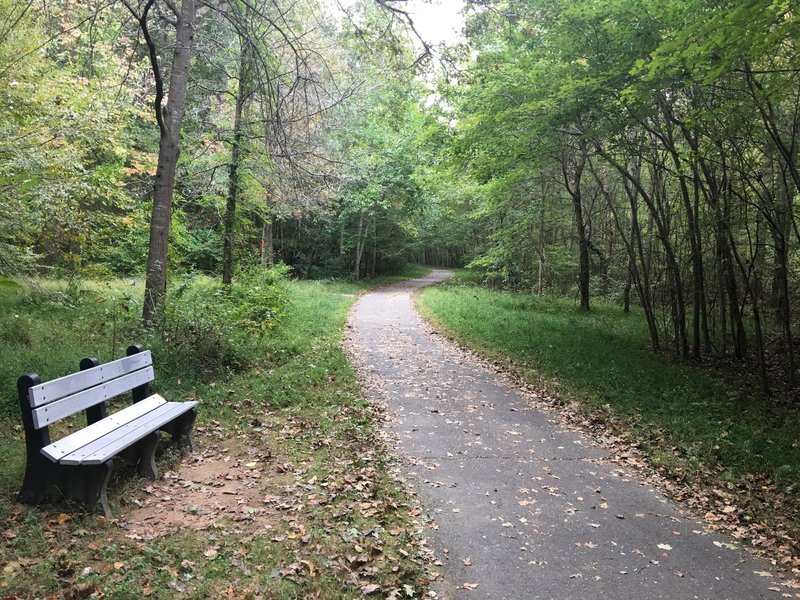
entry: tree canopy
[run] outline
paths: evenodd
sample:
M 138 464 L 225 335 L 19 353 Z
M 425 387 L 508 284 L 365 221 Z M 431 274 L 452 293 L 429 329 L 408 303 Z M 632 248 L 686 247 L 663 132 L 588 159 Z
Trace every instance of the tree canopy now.
M 469 268 L 490 285 L 572 297 L 587 312 L 597 299 L 622 303 L 647 323 L 652 349 L 695 360 L 721 358 L 756 362 L 765 392 L 771 379 L 795 383 L 799 230 L 798 226 L 800 95 L 797 6 L 791 2 L 752 0 L 740 3 L 562 0 L 471 0 L 464 5 L 465 25 L 461 41 L 445 49 L 421 38 L 408 5 L 390 0 L 349 2 L 246 0 L 222 4 L 204 1 L 49 2 L 1 0 L 0 26 L 0 272 L 9 278 L 34 273 L 84 276 L 147 275 L 146 321 L 167 301 L 168 274 L 195 270 L 220 275 L 227 286 L 243 267 L 287 263 L 297 277 L 370 277 L 398 269 L 406 261 Z

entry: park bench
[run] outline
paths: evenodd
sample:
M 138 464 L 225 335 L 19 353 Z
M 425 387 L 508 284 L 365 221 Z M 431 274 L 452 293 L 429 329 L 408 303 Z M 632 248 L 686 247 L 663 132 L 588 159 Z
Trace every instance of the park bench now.
M 26 442 L 27 461 L 23 484 L 18 499 L 25 504 L 39 504 L 51 491 L 56 490 L 64 496 L 76 499 L 110 517 L 106 489 L 113 467 L 113 457 L 122 456 L 132 461 L 143 478 L 156 479 L 155 450 L 162 431 L 168 431 L 176 444 L 189 450 L 193 449 L 192 428 L 197 413 L 196 402 L 168 402 L 159 395 L 149 393 L 148 385 L 154 378 L 151 353 L 136 344 L 128 348 L 125 358 L 102 364 L 96 358 L 84 358 L 80 363 L 80 371 L 43 383 L 35 373 L 20 377 L 17 384 Z M 86 412 L 86 426 L 52 443 L 49 426 L 82 410 Z M 133 403 L 109 416 L 107 412 L 107 401 L 130 391 Z

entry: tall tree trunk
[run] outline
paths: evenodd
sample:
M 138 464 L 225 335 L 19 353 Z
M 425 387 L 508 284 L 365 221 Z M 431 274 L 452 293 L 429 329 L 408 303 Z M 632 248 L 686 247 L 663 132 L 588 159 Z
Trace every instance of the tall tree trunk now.
M 587 233 L 587 226 L 584 215 L 581 182 L 583 172 L 588 155 L 585 142 L 581 141 L 580 146 L 580 153 L 576 158 L 571 174 L 568 165 L 569 158 L 562 158 L 562 172 L 565 186 L 572 199 L 573 209 L 579 249 L 579 266 L 578 283 L 581 311 L 590 311 L 589 295 L 590 291 L 590 270 L 589 239 Z
M 796 382 L 796 369 L 791 318 L 791 310 L 789 286 L 789 266 L 790 262 L 789 247 L 789 241 L 791 233 L 791 206 L 790 193 L 785 171 L 785 167 L 781 165 L 775 214 L 775 224 L 772 228 L 774 251 L 774 276 L 776 292 L 776 315 L 783 331 L 784 350 L 786 354 L 790 385 L 794 386 Z
M 285 263 L 289 263 L 286 254 L 286 249 L 284 231 L 284 223 L 283 219 L 279 219 L 279 228 L 280 252 L 281 260 Z
M 262 223 L 261 258 L 261 264 L 263 268 L 274 268 L 273 228 L 273 225 L 271 219 L 264 219 Z
M 364 214 L 362 209 L 359 213 L 356 242 L 356 251 L 354 269 L 354 276 L 355 280 L 359 280 L 361 276 L 361 263 L 366 239 L 366 235 L 364 235 Z
M 372 258 L 370 272 L 370 276 L 373 280 L 376 275 L 377 251 L 377 222 L 376 215 L 373 213 L 372 226 L 373 233 Z
M 737 359 L 741 359 L 747 354 L 747 336 L 740 301 L 734 263 L 739 264 L 736 248 L 736 243 L 730 230 L 730 205 L 729 198 L 731 193 L 730 184 L 725 188 L 725 193 L 721 199 L 722 206 L 719 210 L 718 221 L 725 230 L 725 237 L 723 244 L 724 267 L 726 287 L 734 346 L 734 355 Z M 746 278 L 746 272 L 742 270 L 742 275 Z M 746 290 L 744 294 L 746 299 Z
M 305 279 L 312 279 L 312 272 L 315 258 L 321 236 L 312 234 L 312 244 L 307 256 L 305 274 Z
M 545 199 L 546 189 L 544 181 L 544 176 L 542 176 L 542 182 L 541 199 L 539 219 L 539 230 L 537 247 L 538 261 L 538 272 L 537 295 L 541 296 L 543 294 L 544 280 L 544 276 L 546 264 L 545 245 Z
M 687 181 L 687 176 L 679 174 L 678 179 L 686 217 L 692 266 L 693 300 L 692 306 L 693 310 L 692 319 L 692 355 L 696 359 L 701 357 L 701 307 L 704 296 L 704 281 L 699 229 L 695 217 L 694 209 Z M 677 173 L 682 173 L 683 169 L 682 160 L 673 140 L 671 130 L 668 129 L 667 135 L 662 138 L 668 142 L 668 150 L 672 158 Z
M 631 173 L 629 169 L 598 144 L 596 144 L 597 152 L 625 178 L 631 183 L 647 206 L 653 219 L 664 250 L 668 275 L 671 284 L 670 293 L 673 300 L 673 320 L 675 335 L 676 348 L 682 358 L 689 358 L 689 347 L 686 332 L 686 319 L 684 299 L 684 288 L 676 253 L 670 240 L 668 216 L 663 210 L 659 210 L 659 200 L 649 193 L 638 177 Z
M 658 328 L 650 288 L 649 275 L 645 266 L 645 260 L 640 227 L 638 219 L 639 210 L 638 203 L 639 191 L 628 181 L 623 178 L 623 185 L 630 207 L 629 238 L 626 238 L 622 222 L 618 214 L 613 196 L 606 187 L 604 182 L 598 175 L 590 159 L 589 167 L 597 182 L 601 192 L 605 198 L 615 227 L 619 234 L 628 255 L 628 266 L 627 281 L 623 299 L 625 312 L 629 312 L 630 304 L 630 288 L 635 285 L 648 327 L 653 350 L 657 352 L 660 348 Z M 631 167 L 631 175 L 641 180 L 641 161 L 636 159 Z M 637 255 L 642 263 L 644 269 L 640 272 L 637 262 Z
M 224 224 L 222 279 L 224 285 L 231 285 L 234 266 L 233 250 L 234 227 L 236 210 L 240 188 L 239 181 L 239 169 L 242 158 L 242 143 L 244 135 L 243 116 L 244 108 L 250 93 L 249 86 L 249 74 L 250 66 L 249 62 L 248 43 L 244 36 L 240 36 L 240 47 L 238 85 L 235 107 L 233 138 L 231 152 L 231 161 L 229 167 L 229 185 Z
M 623 310 L 626 314 L 630 312 L 630 294 L 633 282 L 633 273 L 636 268 L 635 255 L 631 249 L 628 253 L 628 266 L 625 286 L 623 292 Z M 635 221 L 632 213 L 630 221 L 630 237 L 631 243 L 632 245 L 638 234 L 635 228 Z
M 180 12 L 177 18 L 176 33 L 167 103 L 162 115 L 161 98 L 157 93 L 155 108 L 160 131 L 158 163 L 154 183 L 154 192 L 143 307 L 143 321 L 150 324 L 166 296 L 168 245 L 175 175 L 180 151 L 180 136 L 185 107 L 196 14 L 195 0 L 182 0 Z M 150 50 L 151 60 L 157 80 L 157 87 L 161 89 L 161 77 L 157 61 L 157 53 L 147 30 L 145 11 L 141 25 Z

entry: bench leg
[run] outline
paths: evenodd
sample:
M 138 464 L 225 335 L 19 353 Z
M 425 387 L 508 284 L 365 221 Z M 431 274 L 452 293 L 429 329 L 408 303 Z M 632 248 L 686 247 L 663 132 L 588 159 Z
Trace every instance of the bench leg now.
M 41 463 L 37 465 L 27 465 L 22 486 L 22 487 L 17 497 L 17 501 L 24 504 L 33 505 L 39 504 L 43 501 L 52 485 L 52 466 Z
M 64 467 L 62 473 L 63 485 L 59 486 L 66 496 L 75 498 L 85 505 L 88 509 L 102 513 L 109 520 L 112 516 L 107 497 L 107 487 L 113 467 L 113 460 L 109 460 L 104 463 L 96 465 L 83 465 L 72 467 Z
M 40 463 L 33 468 L 27 467 L 22 487 L 17 498 L 19 502 L 30 505 L 41 504 L 51 490 L 60 493 L 63 497 L 78 500 L 91 510 L 96 510 L 111 519 L 111 513 L 107 497 L 107 486 L 113 467 L 113 461 L 109 460 L 105 463 L 98 465 L 66 466 L 53 463 Z
M 141 477 L 153 480 L 158 479 L 158 470 L 155 461 L 155 452 L 157 444 L 161 436 L 159 431 L 155 431 L 144 438 L 137 444 L 137 454 L 138 458 L 137 465 L 137 471 Z
M 193 437 L 193 427 L 197 414 L 197 406 L 188 411 L 163 427 L 163 429 L 171 435 L 174 442 L 179 448 L 189 451 L 193 451 L 195 447 Z

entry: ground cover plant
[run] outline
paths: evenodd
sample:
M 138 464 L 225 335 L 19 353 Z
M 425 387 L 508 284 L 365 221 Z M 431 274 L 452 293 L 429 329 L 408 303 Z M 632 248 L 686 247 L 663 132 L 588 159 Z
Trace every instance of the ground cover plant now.
M 797 413 L 787 404 L 762 399 L 743 375 L 679 362 L 649 350 L 646 328 L 637 314 L 625 314 L 619 306 L 597 303 L 592 312 L 582 313 L 574 300 L 485 289 L 457 281 L 421 291 L 417 301 L 422 312 L 456 340 L 516 373 L 539 395 L 550 399 L 561 412 L 585 427 L 606 443 L 617 443 L 616 454 L 635 462 L 643 455 L 656 474 L 664 477 L 670 493 L 714 524 L 771 551 L 783 564 L 796 566 L 800 533 L 800 506 L 796 492 L 800 479 L 800 442 Z
M 112 331 L 119 331 L 117 354 L 134 332 L 136 319 L 104 313 L 103 306 L 140 282 L 77 285 L 71 305 L 64 290 L 50 284 L 36 292 L 24 287 L 2 298 L 2 407 L 0 451 L 5 458 L 0 474 L 0 594 L 3 598 L 158 598 L 191 597 L 269 598 L 420 597 L 427 585 L 422 514 L 393 476 L 392 464 L 375 428 L 380 416 L 361 397 L 355 374 L 340 346 L 346 312 L 366 285 L 341 282 L 298 282 L 277 278 L 275 296 L 285 299 L 268 330 L 241 336 L 240 361 L 219 368 L 198 369 L 204 357 L 190 356 L 162 336 L 144 340 L 154 351 L 157 378 L 153 390 L 171 399 L 199 399 L 195 454 L 180 457 L 168 450 L 159 456 L 162 479 L 152 482 L 136 478 L 124 465 L 108 487 L 114 517 L 110 522 L 64 503 L 32 508 L 14 503 L 23 472 L 24 452 L 13 386 L 15 374 L 36 368 L 46 379 L 73 370 L 82 354 L 99 354 L 102 361 L 111 358 Z M 213 289 L 213 283 L 203 277 L 173 298 L 190 297 L 199 289 Z M 219 322 L 210 322 L 203 336 L 234 335 Z M 209 313 L 191 311 L 170 318 L 181 323 Z

